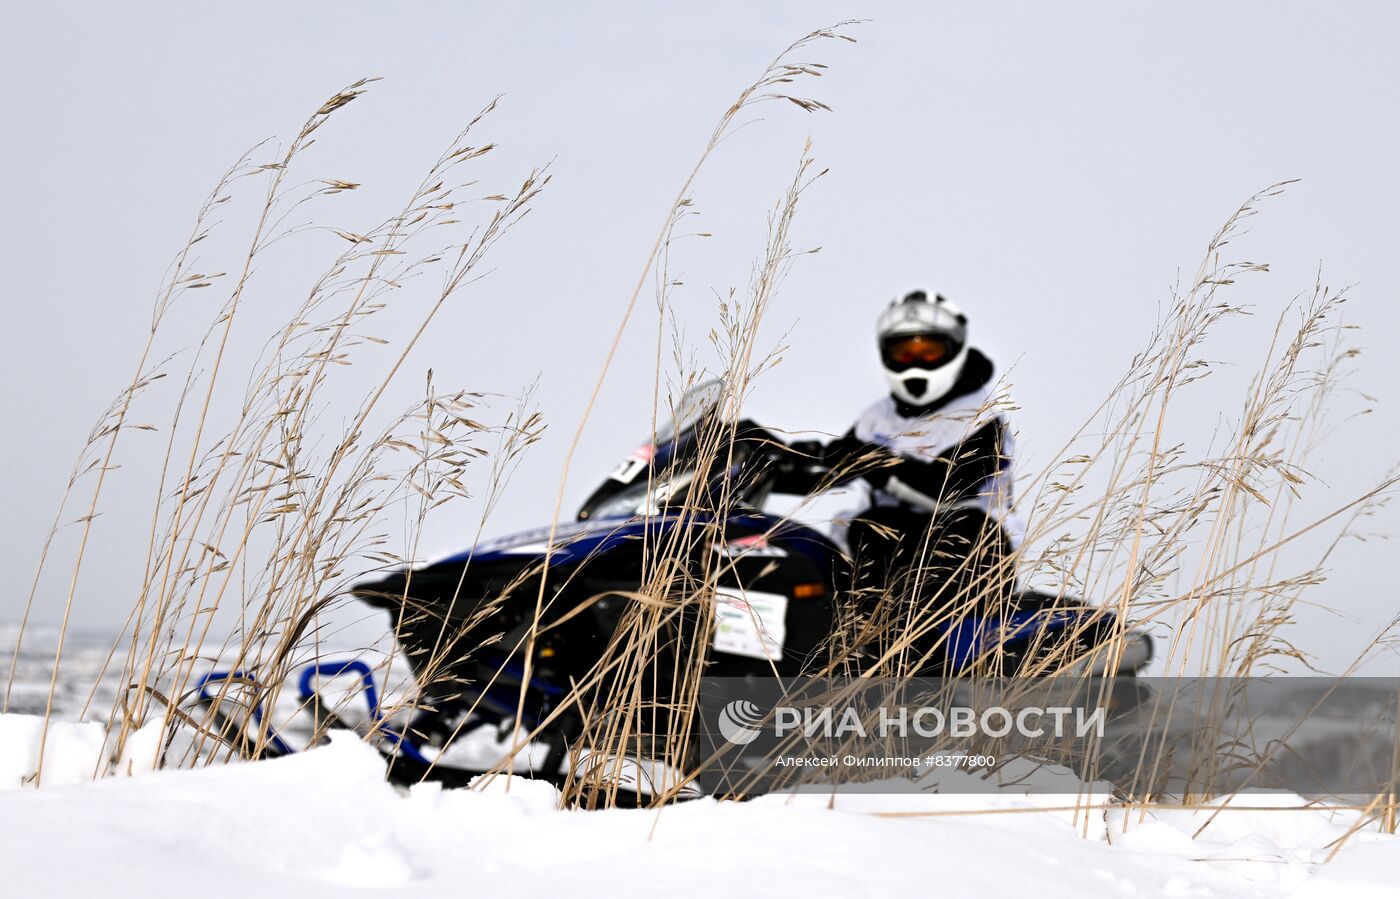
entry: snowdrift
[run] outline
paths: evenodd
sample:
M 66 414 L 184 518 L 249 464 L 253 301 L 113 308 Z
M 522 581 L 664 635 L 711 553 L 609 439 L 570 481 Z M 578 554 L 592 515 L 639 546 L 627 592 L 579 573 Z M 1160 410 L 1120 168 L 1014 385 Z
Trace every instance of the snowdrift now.
M 20 787 L 37 745 L 39 718 L 0 715 L 0 807 L 0 857 L 8 895 L 239 897 L 258 895 L 332 896 L 371 890 L 378 896 L 599 895 L 900 895 L 918 889 L 956 896 L 1304 896 L 1400 896 L 1400 839 L 1371 829 L 1354 834 L 1332 862 L 1324 863 L 1330 845 L 1356 822 L 1357 811 L 1310 808 L 1298 796 L 1249 797 L 1203 810 L 1154 810 L 1144 817 L 1112 807 L 1105 793 L 1073 794 L 769 796 L 742 803 L 698 800 L 655 811 L 559 811 L 554 787 L 518 777 L 496 779 L 470 790 L 446 791 L 428 783 L 404 791 L 386 784 L 381 756 L 351 733 L 336 733 L 328 745 L 288 758 L 186 771 L 151 772 L 87 782 L 101 746 L 98 725 L 56 723 L 50 728 L 43 788 Z M 1087 799 L 1094 808 L 1074 812 Z

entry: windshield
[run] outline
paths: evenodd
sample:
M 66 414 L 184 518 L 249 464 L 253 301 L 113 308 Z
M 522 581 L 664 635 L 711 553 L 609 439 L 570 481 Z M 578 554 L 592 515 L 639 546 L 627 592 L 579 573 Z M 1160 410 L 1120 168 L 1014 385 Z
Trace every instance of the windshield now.
M 672 417 L 666 421 L 658 425 L 654 439 L 654 446 L 662 446 L 669 443 L 694 425 L 719 404 L 722 395 L 723 383 L 718 379 L 709 379 L 687 390 L 675 405 Z
M 684 450 L 677 443 L 718 407 L 723 395 L 723 382 L 717 379 L 710 379 L 695 385 L 685 392 L 674 405 L 671 417 L 658 425 L 653 439 L 633 451 L 585 503 L 579 514 L 579 519 L 629 517 L 633 515 L 654 513 L 687 487 L 695 474 L 689 466 L 677 466 L 676 453 Z M 647 473 L 654 465 L 656 474 L 652 480 Z

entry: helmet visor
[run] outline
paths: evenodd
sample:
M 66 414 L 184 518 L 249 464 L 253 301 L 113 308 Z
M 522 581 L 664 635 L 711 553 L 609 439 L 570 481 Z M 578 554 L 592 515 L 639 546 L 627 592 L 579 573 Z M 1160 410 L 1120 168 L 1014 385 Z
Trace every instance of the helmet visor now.
M 952 360 L 960 348 L 945 335 L 931 334 L 910 334 L 891 337 L 882 342 L 881 350 L 884 367 L 898 373 L 910 368 L 935 369 Z

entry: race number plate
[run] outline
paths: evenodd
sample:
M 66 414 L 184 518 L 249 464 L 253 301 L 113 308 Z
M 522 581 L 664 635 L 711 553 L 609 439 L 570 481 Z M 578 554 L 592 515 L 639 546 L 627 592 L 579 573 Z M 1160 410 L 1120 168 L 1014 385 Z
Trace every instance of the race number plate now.
M 785 621 L 788 599 L 785 595 L 753 591 L 741 591 L 736 588 L 718 588 L 715 600 L 716 619 L 713 646 L 715 650 L 746 657 L 776 661 L 781 659 L 786 634 Z

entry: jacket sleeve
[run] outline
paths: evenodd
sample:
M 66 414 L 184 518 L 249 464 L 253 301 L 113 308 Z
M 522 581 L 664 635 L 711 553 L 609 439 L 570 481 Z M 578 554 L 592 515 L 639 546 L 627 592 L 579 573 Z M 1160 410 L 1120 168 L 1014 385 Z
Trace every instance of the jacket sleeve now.
M 935 503 L 955 502 L 975 494 L 978 487 L 998 473 L 1009 462 L 1003 452 L 1005 424 L 1002 419 L 996 417 L 963 440 L 931 459 L 904 458 L 888 471 L 887 479 L 897 478 L 904 487 L 912 489 Z

